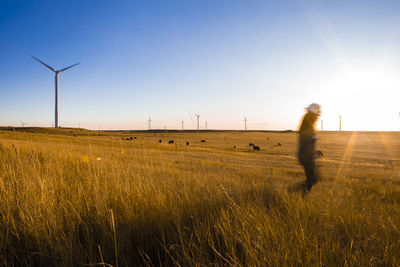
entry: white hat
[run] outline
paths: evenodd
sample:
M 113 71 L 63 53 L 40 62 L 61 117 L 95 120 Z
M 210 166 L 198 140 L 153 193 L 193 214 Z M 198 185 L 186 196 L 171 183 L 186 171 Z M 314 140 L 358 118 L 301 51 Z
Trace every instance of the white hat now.
M 306 109 L 307 110 L 310 112 L 315 113 L 313 114 L 320 115 L 321 113 L 321 106 L 319 104 L 313 103 L 309 105 Z

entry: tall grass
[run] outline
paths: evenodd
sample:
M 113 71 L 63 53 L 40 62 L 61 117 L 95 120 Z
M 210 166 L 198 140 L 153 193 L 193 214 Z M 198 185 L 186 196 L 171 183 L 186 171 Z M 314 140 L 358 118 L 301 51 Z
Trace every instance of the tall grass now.
M 369 142 L 359 138 L 359 142 L 345 164 L 341 161 L 349 136 L 325 136 L 321 142 L 323 148 L 330 149 L 339 142 L 344 146 L 322 162 L 324 178 L 306 197 L 287 189 L 304 178 L 302 171 L 290 151 L 275 153 L 272 148 L 263 154 L 246 151 L 249 135 L 242 137 L 231 134 L 236 143 L 243 143 L 241 151 L 231 151 L 228 143 L 225 150 L 217 141 L 222 136 L 208 136 L 209 146 L 200 145 L 193 147 L 157 144 L 153 139 L 159 138 L 144 135 L 145 139 L 137 142 L 122 141 L 119 137 L 106 136 L 94 137 L 75 137 L 16 132 L 0 134 L 0 264 L 36 266 L 106 265 L 110 266 L 155 265 L 199 266 L 210 265 L 242 266 L 323 265 L 400 266 L 400 182 L 397 177 L 399 144 L 393 141 L 394 158 L 380 157 L 385 162 L 391 160 L 391 166 L 379 165 L 371 153 L 377 148 L 386 153 L 378 144 L 370 148 Z M 295 134 L 270 136 L 292 142 L 288 147 L 294 147 Z M 266 137 L 253 134 L 259 143 Z M 183 136 L 179 138 L 199 138 L 195 135 Z

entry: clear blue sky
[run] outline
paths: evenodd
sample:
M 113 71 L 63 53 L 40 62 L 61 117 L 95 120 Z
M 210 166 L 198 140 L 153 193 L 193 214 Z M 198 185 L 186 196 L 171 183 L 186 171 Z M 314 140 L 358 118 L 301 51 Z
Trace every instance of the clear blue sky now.
M 180 128 L 183 119 L 187 128 L 193 128 L 194 113 L 201 114 L 201 128 L 208 121 L 208 128 L 223 129 L 244 129 L 243 117 L 247 116 L 249 129 L 296 129 L 304 107 L 313 102 L 322 104 L 324 129 L 337 130 L 338 116 L 342 114 L 344 130 L 398 130 L 400 126 L 400 1 L 315 1 L 217 0 L 103 1 L 31 1 L 1 0 L 0 5 L 0 125 L 21 125 L 21 120 L 28 126 L 51 126 L 54 120 L 54 74 L 29 56 L 35 56 L 57 69 L 80 62 L 81 64 L 60 74 L 60 125 L 67 127 L 77 127 L 111 129 L 147 129 L 146 122 L 150 115 L 154 128 Z

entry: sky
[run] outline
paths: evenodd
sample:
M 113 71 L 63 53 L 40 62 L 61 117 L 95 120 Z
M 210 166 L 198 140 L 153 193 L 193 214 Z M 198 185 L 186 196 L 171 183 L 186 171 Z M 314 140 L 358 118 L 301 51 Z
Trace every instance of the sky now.
M 196 129 L 196 113 L 200 115 L 200 128 L 217 129 L 244 129 L 244 118 L 247 117 L 247 128 L 253 130 L 296 130 L 306 107 L 313 102 L 321 104 L 324 130 L 338 130 L 341 115 L 343 130 L 400 131 L 400 1 L 361 1 L 285 0 L 279 1 L 257 0 L 184 0 L 108 1 L 104 0 L 38 1 L 0 0 L 0 126 L 52 126 L 54 122 L 54 73 L 33 59 L 31 54 L 58 70 L 76 63 L 81 63 L 59 75 L 59 122 L 62 127 L 81 127 L 91 129 L 148 129 L 147 120 L 151 118 L 153 128 L 181 129 L 183 120 L 184 129 Z

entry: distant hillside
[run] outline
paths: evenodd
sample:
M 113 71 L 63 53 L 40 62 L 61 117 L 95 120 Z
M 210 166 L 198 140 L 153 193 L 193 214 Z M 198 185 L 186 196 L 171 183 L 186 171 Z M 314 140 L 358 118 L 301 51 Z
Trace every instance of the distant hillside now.
M 80 135 L 78 134 L 89 134 L 95 131 L 93 131 L 81 128 L 57 128 L 37 127 L 13 127 L 9 126 L 7 127 L 0 127 L 1 132 L 2 131 L 11 131 L 24 132 L 31 133 L 52 134 L 63 134 L 67 135 L 74 134 Z

